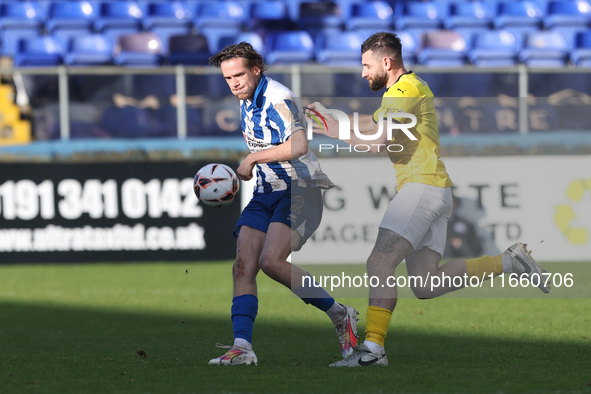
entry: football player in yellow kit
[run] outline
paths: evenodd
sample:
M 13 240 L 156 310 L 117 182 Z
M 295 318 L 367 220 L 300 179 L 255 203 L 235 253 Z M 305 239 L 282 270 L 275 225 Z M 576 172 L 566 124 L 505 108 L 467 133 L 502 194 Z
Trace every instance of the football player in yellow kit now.
M 514 244 L 502 254 L 471 259 L 455 259 L 440 265 L 446 241 L 447 223 L 452 211 L 452 181 L 439 155 L 439 134 L 432 93 L 427 83 L 405 67 L 402 60 L 400 39 L 394 34 L 385 32 L 372 35 L 362 45 L 362 77 L 368 80 L 371 90 L 378 91 L 386 88 L 380 107 L 373 115 L 360 115 L 357 122 L 359 133 L 365 134 L 363 140 L 353 132 L 344 141 L 353 146 L 360 144 L 367 146 L 367 135 L 375 135 L 370 151 L 377 153 L 386 150 L 396 172 L 397 192 L 387 208 L 380 226 L 374 247 L 367 261 L 367 275 L 379 278 L 382 285 L 390 277 L 394 277 L 395 270 L 402 261 L 406 260 L 408 274 L 425 280 L 411 282 L 413 292 L 417 298 L 433 298 L 465 286 L 466 282 L 443 280 L 455 277 L 487 279 L 505 272 L 541 278 L 544 271 L 521 243 Z M 376 365 L 388 365 L 384 344 L 392 313 L 397 303 L 397 287 L 379 285 L 370 288 L 364 343 L 358 347 L 352 355 L 331 365 L 337 367 L 352 367 Z M 325 128 L 315 126 L 314 131 L 339 139 L 338 121 L 327 113 Z M 381 121 L 408 124 L 405 129 L 400 127 L 389 140 Z M 309 107 L 321 114 L 327 110 L 321 103 L 314 103 Z M 541 279 L 539 288 L 546 293 L 550 290 Z

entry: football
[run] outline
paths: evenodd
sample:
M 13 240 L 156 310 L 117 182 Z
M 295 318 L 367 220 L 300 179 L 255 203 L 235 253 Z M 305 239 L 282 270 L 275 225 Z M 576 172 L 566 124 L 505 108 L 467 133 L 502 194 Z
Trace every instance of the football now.
M 239 186 L 239 180 L 235 172 L 229 166 L 218 163 L 211 163 L 201 168 L 196 174 L 194 180 L 194 191 L 198 199 L 205 205 L 213 207 L 220 207 L 230 204 L 235 198 L 238 192 Z

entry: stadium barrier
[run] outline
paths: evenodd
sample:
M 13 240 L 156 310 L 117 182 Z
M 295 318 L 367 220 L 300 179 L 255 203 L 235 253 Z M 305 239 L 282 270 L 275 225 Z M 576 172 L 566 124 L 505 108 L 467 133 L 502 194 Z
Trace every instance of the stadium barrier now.
M 518 241 L 528 243 L 539 261 L 586 261 L 591 253 L 591 228 L 589 220 L 591 216 L 591 178 L 588 170 L 591 166 L 591 157 L 586 155 L 557 155 L 551 156 L 460 157 L 444 158 L 445 165 L 454 183 L 454 194 L 461 202 L 454 214 L 464 219 L 461 225 L 473 225 L 482 249 L 480 253 L 494 255 Z M 294 263 L 357 263 L 366 261 L 375 242 L 378 228 L 387 205 L 396 192 L 396 182 L 391 164 L 387 158 L 352 157 L 346 158 L 321 158 L 322 169 L 338 187 L 324 191 L 325 209 L 320 227 L 302 250 L 291 255 Z
M 33 135 L 35 140 L 54 139 L 68 140 L 78 138 L 130 138 L 175 137 L 182 139 L 194 136 L 222 136 L 235 135 L 239 127 L 235 102 L 217 68 L 209 67 L 166 66 L 153 68 L 113 67 L 72 67 L 60 66 L 40 68 L 0 68 L 1 75 L 16 87 L 16 104 L 33 120 Z M 553 105 L 568 99 L 570 104 L 588 104 L 591 91 L 588 82 L 591 69 L 579 68 L 531 68 L 521 66 L 498 68 L 468 67 L 447 69 L 418 66 L 411 68 L 428 81 L 437 98 L 490 97 L 501 98 L 497 106 L 512 108 L 510 116 L 511 126 L 501 123 L 499 131 L 527 134 L 531 130 L 552 130 L 553 125 L 545 127 L 534 114 L 543 110 L 531 99 L 553 96 Z M 270 66 L 268 74 L 288 86 L 300 97 L 379 97 L 376 93 L 371 92 L 357 67 L 331 67 L 315 65 Z M 467 122 L 462 133 L 485 133 L 498 127 L 473 129 L 474 123 Z M 588 130 L 587 122 L 580 121 L 576 128 Z M 570 128 L 559 124 L 554 130 Z M 523 98 L 512 103 L 510 98 Z M 580 117 L 585 113 L 577 107 Z
M 224 260 L 233 258 L 235 253 L 232 227 L 240 213 L 239 203 L 219 209 L 199 205 L 193 191 L 193 174 L 207 162 L 182 160 L 162 162 L 26 163 L 0 164 L 0 264 L 11 263 L 160 261 L 183 260 Z M 238 162 L 226 161 L 228 165 L 236 168 Z

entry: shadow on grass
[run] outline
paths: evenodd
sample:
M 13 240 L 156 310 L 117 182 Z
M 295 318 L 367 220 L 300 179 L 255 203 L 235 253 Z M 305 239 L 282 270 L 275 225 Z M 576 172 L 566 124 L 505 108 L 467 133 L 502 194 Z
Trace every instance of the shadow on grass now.
M 214 347 L 214 343 L 229 339 L 231 335 L 230 320 L 219 318 L 183 318 L 179 316 L 102 311 L 48 306 L 5 303 L 0 305 L 2 320 L 0 327 L 0 392 L 9 393 L 31 392 L 48 393 L 118 393 L 139 392 L 162 393 L 241 392 L 510 392 L 591 392 L 591 347 L 585 344 L 505 340 L 482 337 L 462 337 L 439 334 L 435 332 L 413 332 L 391 329 L 388 335 L 396 338 L 393 347 L 387 347 L 390 363 L 389 368 L 341 369 L 327 368 L 328 364 L 339 359 L 338 348 L 330 323 L 326 326 L 280 323 L 260 317 L 255 328 L 255 349 L 260 362 L 257 367 L 215 367 L 206 365 L 208 360 L 221 354 L 222 350 Z

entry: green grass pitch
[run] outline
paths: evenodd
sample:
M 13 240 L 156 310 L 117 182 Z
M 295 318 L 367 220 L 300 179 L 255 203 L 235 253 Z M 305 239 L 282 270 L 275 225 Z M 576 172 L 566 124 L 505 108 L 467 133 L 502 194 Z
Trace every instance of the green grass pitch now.
M 324 314 L 291 296 L 289 291 L 261 274 L 259 278 L 259 313 L 255 327 L 254 347 L 260 362 L 258 366 L 207 366 L 208 360 L 221 354 L 215 343 L 231 344 L 232 334 L 229 314 L 231 298 L 231 263 L 170 263 L 0 266 L 0 393 L 391 393 L 591 393 L 591 302 L 589 298 L 468 298 L 452 297 L 430 300 L 400 299 L 389 329 L 386 346 L 390 367 L 339 369 L 328 368 L 328 364 L 339 359 L 338 345 L 332 324 Z M 338 299 L 354 306 L 361 311 L 360 334 L 365 322 L 366 298 Z

